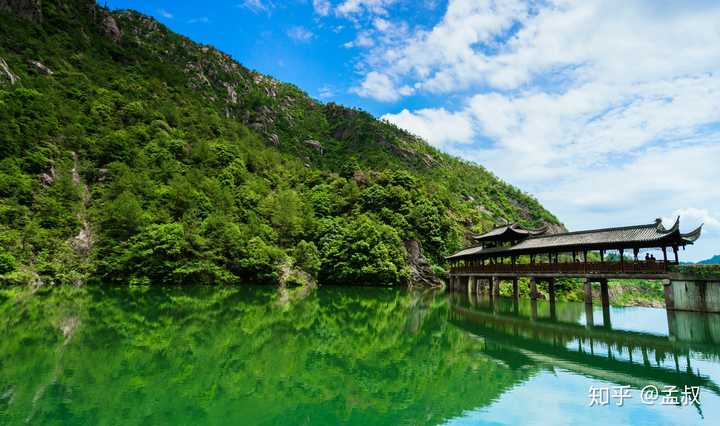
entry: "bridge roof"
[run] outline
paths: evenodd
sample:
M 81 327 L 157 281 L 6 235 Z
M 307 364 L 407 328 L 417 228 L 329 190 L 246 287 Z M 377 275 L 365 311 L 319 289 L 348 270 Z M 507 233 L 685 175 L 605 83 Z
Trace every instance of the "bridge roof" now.
M 541 235 L 547 232 L 548 228 L 547 225 L 535 230 L 525 228 L 518 224 L 514 223 L 512 224 L 498 227 L 483 234 L 473 236 L 473 239 L 479 242 L 485 241 L 504 242 L 521 240 L 534 235 Z
M 699 238 L 702 226 L 686 234 L 679 233 L 679 217 L 670 229 L 666 229 L 659 219 L 651 224 L 560 233 L 530 236 L 517 244 L 509 247 L 488 248 L 476 247 L 464 249 L 446 258 L 455 259 L 478 256 L 516 255 L 555 252 L 612 249 L 648 248 L 680 246 L 691 244 Z

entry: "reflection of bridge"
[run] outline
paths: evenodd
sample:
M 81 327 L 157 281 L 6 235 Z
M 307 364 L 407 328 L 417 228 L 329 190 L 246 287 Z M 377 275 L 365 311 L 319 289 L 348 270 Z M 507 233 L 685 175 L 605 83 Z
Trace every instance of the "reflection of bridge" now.
M 677 338 L 632 331 L 614 330 L 608 327 L 586 326 L 570 322 L 563 322 L 537 316 L 537 301 L 531 300 L 531 316 L 519 315 L 518 303 L 509 299 L 480 299 L 472 295 L 468 297 L 456 294 L 451 298 L 451 322 L 461 328 L 485 339 L 489 344 L 489 348 L 500 345 L 501 349 L 492 354 L 510 365 L 539 364 L 561 368 L 596 379 L 639 388 L 652 383 L 659 387 L 671 385 L 682 389 L 686 386 L 699 386 L 720 396 L 720 387 L 709 378 L 693 371 L 690 353 L 699 353 L 710 358 L 720 359 L 720 345 L 716 342 L 685 341 Z
M 547 233 L 547 228 L 530 230 L 516 224 L 504 226 L 474 237 L 480 245 L 457 252 L 447 258 L 451 265 L 449 289 L 466 291 L 472 294 L 480 292 L 481 282 L 487 282 L 488 292 L 492 295 L 499 295 L 499 288 L 503 280 L 512 281 L 514 299 L 519 296 L 518 277 L 529 277 L 530 298 L 538 298 L 537 281 L 547 281 L 550 299 L 555 300 L 555 278 L 584 278 L 585 303 L 592 304 L 592 282 L 599 282 L 603 307 L 609 305 L 608 279 L 663 279 L 666 306 L 671 309 L 720 312 L 720 286 L 713 282 L 718 280 L 678 274 L 673 272 L 673 266 L 679 263 L 678 251 L 697 240 L 701 233 L 701 227 L 684 234 L 679 231 L 679 219 L 667 230 L 659 219 L 650 224 L 554 234 Z M 644 259 L 639 259 L 640 250 L 660 250 L 663 258 L 657 259 L 647 251 Z M 668 259 L 668 249 L 672 249 L 674 260 Z

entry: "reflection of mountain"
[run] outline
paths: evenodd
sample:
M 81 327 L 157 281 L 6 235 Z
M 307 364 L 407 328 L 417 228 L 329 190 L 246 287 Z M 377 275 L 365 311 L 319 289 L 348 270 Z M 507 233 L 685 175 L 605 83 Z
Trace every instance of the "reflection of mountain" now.
M 105 290 L 100 294 L 78 289 L 68 296 L 59 290 L 35 295 L 21 303 L 0 298 L 0 395 L 9 395 L 0 401 L 0 424 L 16 424 L 26 420 L 31 412 L 32 424 L 114 424 L 119 418 L 126 424 L 434 424 L 459 415 L 467 409 L 485 406 L 534 373 L 535 369 L 515 369 L 485 354 L 485 343 L 447 324 L 448 306 L 444 298 L 383 289 L 325 289 L 289 307 L 278 307 L 271 289 L 250 290 L 246 289 L 177 289 Z M 68 316 L 78 316 L 80 325 L 66 344 L 60 328 Z
M 702 329 L 695 333 L 696 339 L 691 341 L 646 333 L 618 330 L 607 327 L 587 327 L 576 323 L 522 315 L 509 300 L 502 299 L 493 301 L 473 299 L 460 295 L 452 298 L 450 318 L 452 323 L 460 328 L 485 339 L 487 345 L 499 348 L 493 355 L 514 366 L 526 365 L 533 366 L 558 367 L 596 379 L 639 388 L 649 384 L 678 386 L 681 390 L 685 386 L 699 386 L 720 395 L 720 387 L 707 377 L 693 370 L 690 353 L 699 353 L 708 358 L 720 359 L 720 346 L 708 340 L 707 327 L 702 323 L 694 322 Z M 680 320 L 671 315 L 670 329 L 679 321 L 691 329 L 693 322 L 684 317 Z

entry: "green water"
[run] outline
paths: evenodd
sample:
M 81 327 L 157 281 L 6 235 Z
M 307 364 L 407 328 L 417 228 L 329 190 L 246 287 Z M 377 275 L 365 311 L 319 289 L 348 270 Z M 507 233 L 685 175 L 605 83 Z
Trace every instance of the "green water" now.
M 273 288 L 138 288 L 99 289 L 43 289 L 34 294 L 16 289 L 0 289 L 0 424 L 75 425 L 121 425 L 386 424 L 718 424 L 720 417 L 720 317 L 692 314 L 668 314 L 663 310 L 643 308 L 586 309 L 584 304 L 556 304 L 490 300 L 457 295 L 376 288 L 323 288 L 303 298 L 283 302 Z M 688 405 L 641 404 L 638 390 L 648 384 L 701 386 L 700 402 Z M 631 386 L 624 406 L 589 407 L 589 387 Z

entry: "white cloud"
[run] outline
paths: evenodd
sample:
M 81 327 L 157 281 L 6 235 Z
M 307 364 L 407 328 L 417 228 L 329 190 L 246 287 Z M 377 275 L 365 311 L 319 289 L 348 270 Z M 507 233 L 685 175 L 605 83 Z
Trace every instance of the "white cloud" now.
M 330 13 L 331 7 L 329 0 L 313 0 L 313 6 L 315 13 L 321 16 L 326 16 Z
M 157 11 L 159 15 L 167 19 L 173 19 L 173 14 L 168 11 L 164 9 L 160 9 Z
M 287 34 L 290 38 L 296 41 L 296 42 L 305 43 L 309 42 L 315 36 L 312 32 L 301 26 L 295 26 L 288 29 Z
M 274 4 L 269 0 L 245 0 L 237 5 L 238 7 L 242 7 L 247 9 L 256 14 L 263 13 L 269 13 L 274 6 Z
M 703 208 L 689 207 L 675 210 L 671 216 L 663 219 L 666 222 L 670 223 L 675 218 L 679 216 L 681 219 L 681 223 L 691 226 L 697 226 L 702 225 L 706 234 L 709 233 L 714 234 L 720 232 L 720 219 L 708 210 Z
M 366 75 L 365 79 L 359 87 L 351 89 L 352 92 L 365 97 L 370 97 L 382 101 L 394 101 L 400 98 L 401 95 L 390 78 L 386 75 L 378 72 L 372 71 Z
M 368 46 L 360 68 L 365 73 L 354 94 L 392 103 L 412 94 L 441 94 L 453 98 L 452 109 L 441 99 L 434 108 L 403 111 L 383 117 L 429 140 L 434 145 L 484 165 L 506 179 L 535 195 L 573 229 L 649 222 L 657 216 L 683 215 L 683 228 L 706 221 L 706 234 L 690 256 L 700 258 L 720 253 L 720 232 L 713 231 L 720 205 L 720 3 L 705 1 L 672 2 L 603 0 L 525 2 L 513 0 L 450 0 L 445 15 L 433 28 L 409 31 L 407 26 L 388 37 L 397 26 L 387 18 L 372 21 L 373 44 Z
M 346 0 L 337 6 L 335 10 L 338 15 L 343 16 L 349 16 L 367 13 L 377 15 L 387 15 L 387 8 L 396 2 L 398 0 Z
M 462 113 L 451 113 L 441 108 L 439 109 L 421 109 L 413 112 L 403 109 L 399 114 L 386 114 L 381 118 L 408 130 L 414 134 L 423 138 L 435 146 L 441 148 L 450 143 L 467 143 L 471 142 L 474 135 L 472 119 L 466 114 Z
M 370 47 L 374 45 L 374 41 L 370 33 L 365 31 L 360 31 L 357 35 L 355 40 L 342 45 L 346 48 L 361 47 Z

